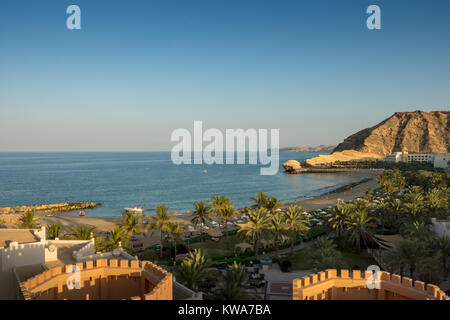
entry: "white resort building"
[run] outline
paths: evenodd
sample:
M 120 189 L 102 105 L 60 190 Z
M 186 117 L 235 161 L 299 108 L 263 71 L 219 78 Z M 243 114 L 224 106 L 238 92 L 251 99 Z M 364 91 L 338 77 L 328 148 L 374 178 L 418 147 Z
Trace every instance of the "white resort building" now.
M 409 163 L 418 162 L 424 162 L 433 163 L 435 168 L 448 169 L 450 162 L 450 153 L 409 153 L 404 151 L 402 152 L 395 152 L 391 154 L 387 154 L 385 157 L 385 161 L 390 162 L 405 162 Z

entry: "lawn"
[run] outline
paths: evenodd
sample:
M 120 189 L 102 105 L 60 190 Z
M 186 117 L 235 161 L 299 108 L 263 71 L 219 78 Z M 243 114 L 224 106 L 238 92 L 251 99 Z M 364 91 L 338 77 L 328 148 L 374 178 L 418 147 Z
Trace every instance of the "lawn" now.
M 191 250 L 196 249 L 202 249 L 205 253 L 206 256 L 210 258 L 219 257 L 227 255 L 232 256 L 234 255 L 234 249 L 235 245 L 243 241 L 243 240 L 238 239 L 237 235 L 230 235 L 228 238 L 228 247 L 227 245 L 227 241 L 226 237 L 221 237 L 218 241 L 206 240 L 203 242 L 197 242 L 189 245 Z
M 342 259 L 342 267 L 345 269 L 356 269 L 365 270 L 368 266 L 377 264 L 375 260 L 366 252 L 363 252 L 359 254 L 355 253 L 340 251 Z M 313 254 L 316 249 L 312 245 L 312 247 L 305 248 L 295 252 L 293 256 L 290 259 L 292 266 L 292 270 L 310 270 L 314 269 L 312 262 L 312 258 Z

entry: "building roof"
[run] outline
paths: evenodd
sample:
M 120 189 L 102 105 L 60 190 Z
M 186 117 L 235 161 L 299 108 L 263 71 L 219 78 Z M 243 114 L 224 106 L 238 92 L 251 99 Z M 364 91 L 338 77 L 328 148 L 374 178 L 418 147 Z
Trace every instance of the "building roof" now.
M 39 239 L 37 239 L 32 231 L 28 229 L 0 229 L 0 247 L 6 247 L 8 246 L 10 242 L 27 243 L 29 243 L 39 241 Z

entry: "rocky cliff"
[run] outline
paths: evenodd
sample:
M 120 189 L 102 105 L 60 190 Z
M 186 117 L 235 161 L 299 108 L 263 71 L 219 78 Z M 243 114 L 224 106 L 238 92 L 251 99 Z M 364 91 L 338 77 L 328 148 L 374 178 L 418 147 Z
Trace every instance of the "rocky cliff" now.
M 417 111 L 413 112 L 397 112 L 389 118 L 374 126 L 360 131 L 348 137 L 333 150 L 333 152 L 348 150 L 355 150 L 360 152 L 377 154 L 381 156 L 397 151 L 407 150 L 410 153 L 430 153 L 435 152 L 440 153 L 449 152 L 450 146 L 449 111 L 436 111 L 430 112 Z

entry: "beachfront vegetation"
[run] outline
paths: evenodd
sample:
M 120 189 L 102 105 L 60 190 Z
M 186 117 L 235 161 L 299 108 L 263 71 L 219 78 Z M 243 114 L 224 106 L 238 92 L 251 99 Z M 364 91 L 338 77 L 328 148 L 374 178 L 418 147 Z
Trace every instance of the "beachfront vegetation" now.
M 250 286 L 249 275 L 244 265 L 238 264 L 235 260 L 230 266 L 229 264 L 228 268 L 219 283 L 216 298 L 223 300 L 244 300 L 254 298 L 254 294 L 249 293 L 255 288 Z
M 97 227 L 80 224 L 78 225 L 73 226 L 69 234 L 65 235 L 68 239 L 79 240 L 89 240 L 94 237 L 94 231 L 95 233 Z
M 142 214 L 135 212 L 131 211 L 127 211 L 123 213 L 122 214 L 122 218 L 120 222 L 119 221 L 119 226 L 122 230 L 124 232 L 131 236 L 134 234 L 140 234 L 145 233 L 146 229 L 143 225 L 143 221 L 144 217 Z
M 176 273 L 177 278 L 181 281 L 189 288 L 193 290 L 197 290 L 202 280 L 206 277 L 208 273 L 208 269 L 211 263 L 211 261 L 205 257 L 204 253 L 201 250 L 197 249 L 192 252 L 182 262 L 178 268 L 177 266 Z
M 158 205 L 155 211 L 156 215 L 149 215 L 152 221 L 150 225 L 150 230 L 152 230 L 152 235 L 156 231 L 160 231 L 160 256 L 162 256 L 162 252 L 165 238 L 166 235 L 170 233 L 171 230 L 177 231 L 175 227 L 171 227 L 171 220 L 177 216 L 176 212 L 169 213 L 169 207 L 165 206 Z
M 204 227 L 209 220 L 212 213 L 212 208 L 208 203 L 204 202 L 195 202 L 194 204 L 195 210 L 188 210 L 188 214 L 193 218 L 191 220 L 194 225 L 194 227 L 200 226 L 201 237 L 200 238 L 202 242 L 203 240 L 203 233 Z
M 237 231 L 246 239 L 250 241 L 253 245 L 253 250 L 256 257 L 258 257 L 259 251 L 259 245 L 261 241 L 266 238 L 271 226 L 271 219 L 267 209 L 260 207 L 254 210 L 250 210 L 247 214 L 248 222 L 240 225 L 240 229 Z
M 27 212 L 21 216 L 21 218 L 19 222 L 19 227 L 23 229 L 37 229 L 40 225 L 35 217 L 35 214 L 32 212 Z
M 61 233 L 62 229 L 62 227 L 60 224 L 54 223 L 56 224 L 50 224 L 46 226 L 46 229 L 47 237 L 52 240 L 59 237 Z

